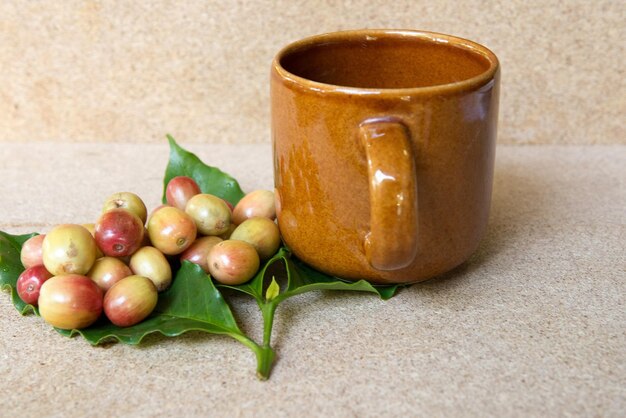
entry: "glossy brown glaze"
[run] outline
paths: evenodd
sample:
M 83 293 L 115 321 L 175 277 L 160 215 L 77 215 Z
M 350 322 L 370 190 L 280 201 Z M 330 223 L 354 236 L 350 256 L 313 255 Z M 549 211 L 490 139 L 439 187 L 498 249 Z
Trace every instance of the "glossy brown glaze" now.
M 380 120 L 368 120 L 361 124 L 359 135 L 363 142 L 367 161 L 370 199 L 370 232 L 365 236 L 364 246 L 366 257 L 371 266 L 379 270 L 395 270 L 410 265 L 415 258 L 417 249 L 417 238 L 418 214 L 415 163 L 409 130 L 399 120 L 384 119 Z
M 490 204 L 498 108 L 499 70 L 497 58 L 487 49 L 470 41 L 446 35 L 415 31 L 366 30 L 334 33 L 305 39 L 288 46 L 279 53 L 273 63 L 271 81 L 273 143 L 278 223 L 284 240 L 298 257 L 320 270 L 348 279 L 365 279 L 378 283 L 411 283 L 434 277 L 455 267 L 467 259 L 476 248 L 486 226 Z

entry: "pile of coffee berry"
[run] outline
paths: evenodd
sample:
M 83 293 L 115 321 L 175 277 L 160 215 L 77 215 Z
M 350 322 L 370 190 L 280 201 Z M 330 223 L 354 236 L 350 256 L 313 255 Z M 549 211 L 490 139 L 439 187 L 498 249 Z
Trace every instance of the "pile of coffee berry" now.
M 180 176 L 172 179 L 166 187 L 166 204 L 158 207 L 148 216 L 146 206 L 138 195 L 128 192 L 117 193 L 106 199 L 101 215 L 95 224 L 65 224 L 56 226 L 46 234 L 34 236 L 24 243 L 21 252 L 21 261 L 26 269 L 17 280 L 17 293 L 25 303 L 37 306 L 43 319 L 54 327 L 65 329 L 80 329 L 90 326 L 104 314 L 109 321 L 120 327 L 135 325 L 149 316 L 157 305 L 158 293 L 167 289 L 172 281 L 172 263 L 186 260 L 198 265 L 220 283 L 232 285 L 242 284 L 254 277 L 262 261 L 271 258 L 277 251 L 281 242 L 276 216 L 273 191 L 258 190 L 245 195 L 233 209 L 232 203 L 210 194 L 203 194 L 195 181 L 191 177 Z

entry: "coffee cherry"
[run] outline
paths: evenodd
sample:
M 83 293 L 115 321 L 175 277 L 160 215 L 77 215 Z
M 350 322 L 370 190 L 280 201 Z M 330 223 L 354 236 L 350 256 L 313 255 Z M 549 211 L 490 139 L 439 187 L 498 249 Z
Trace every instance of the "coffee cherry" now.
M 96 242 L 87 229 L 79 225 L 65 224 L 53 228 L 45 237 L 42 244 L 42 251 L 43 261 L 46 268 L 52 275 L 71 274 L 85 274 L 92 266 L 95 260 L 96 252 Z
M 101 289 L 104 293 L 105 292 L 116 283 L 128 276 L 132 275 L 131 269 L 122 261 L 113 257 L 103 257 L 95 261 L 93 266 L 87 274 Z
M 188 201 L 194 196 L 201 193 L 200 187 L 198 185 L 192 178 L 185 176 L 178 176 L 171 179 L 168 183 L 166 189 L 166 200 L 169 205 L 179 208 L 179 209 L 184 210 Z
M 231 285 L 236 285 L 244 283 L 251 279 L 256 273 L 259 268 L 260 262 L 259 257 L 253 246 L 243 241 L 227 240 L 215 245 L 210 251 L 207 258 L 207 263 L 211 276 L 221 283 Z
M 86 224 L 81 224 L 84 228 L 88 230 L 94 239 L 95 241 L 95 224 L 93 223 L 84 223 Z M 98 246 L 96 244 L 96 259 L 98 259 L 102 257 L 104 257 L 104 255 Z
M 181 254 L 180 259 L 181 261 L 186 260 L 201 266 L 204 271 L 208 273 L 208 269 L 207 260 L 208 254 L 213 246 L 222 241 L 221 238 L 213 236 L 199 238 L 186 250 Z
M 31 267 L 43 264 L 42 245 L 45 235 L 37 235 L 32 237 L 25 241 L 22 247 L 20 255 L 20 259 L 23 266 L 27 269 Z
M 104 297 L 103 307 L 106 316 L 112 323 L 120 327 L 126 327 L 131 326 L 140 322 L 148 316 L 154 310 L 158 299 L 157 290 L 151 280 L 145 277 L 137 275 L 132 275 L 123 279 L 111 287 L 106 293 Z
M 151 243 L 155 247 L 165 254 L 170 255 L 180 254 L 192 244 L 196 237 L 197 230 L 194 220 L 187 214 L 183 211 L 177 208 L 168 206 L 164 206 L 153 213 L 148 222 L 148 231 Z
M 149 278 L 153 283 L 159 292 L 168 288 L 172 280 L 172 271 L 169 263 L 161 251 L 156 248 L 150 246 L 146 246 L 139 249 L 131 258 L 130 263 L 130 267 L 134 274 Z
M 246 220 L 237 227 L 231 235 L 230 239 L 235 240 L 239 240 L 247 242 L 255 248 L 261 260 L 265 260 L 271 258 L 277 251 L 281 243 L 279 229 L 275 222 L 267 218 L 261 217 L 254 217 Z
M 102 213 L 108 212 L 109 210 L 116 209 L 124 209 L 134 214 L 141 220 L 142 224 L 145 224 L 147 216 L 147 210 L 145 204 L 139 196 L 130 192 L 119 192 L 108 197 L 104 203 Z
M 46 322 L 55 327 L 63 329 L 79 329 L 87 327 L 95 322 L 102 312 L 103 298 L 102 290 L 88 277 L 75 274 L 54 276 L 42 284 L 38 301 L 40 315 Z
M 245 195 L 234 208 L 233 215 L 233 222 L 239 225 L 246 219 L 258 216 L 268 218 L 272 220 L 276 217 L 275 201 L 273 192 L 266 190 L 256 190 Z
M 143 240 L 144 228 L 142 221 L 134 214 L 124 209 L 111 209 L 100 216 L 95 226 L 95 238 L 98 246 L 105 255 L 115 257 L 123 257 L 133 254 L 140 246 Z
M 28 268 L 19 275 L 16 285 L 16 289 L 19 296 L 25 303 L 32 305 L 37 306 L 38 298 L 40 293 L 40 289 L 43 283 L 52 277 L 52 276 L 43 265 L 37 265 Z
M 208 194 L 199 194 L 194 196 L 189 200 L 185 209 L 186 213 L 191 216 L 196 224 L 199 233 L 206 235 L 212 235 L 217 236 L 227 231 L 231 222 L 231 212 L 224 200 L 216 196 Z
M 224 240 L 230 239 L 231 236 L 234 231 L 237 227 L 237 225 L 233 223 L 231 223 L 227 231 L 218 236 Z

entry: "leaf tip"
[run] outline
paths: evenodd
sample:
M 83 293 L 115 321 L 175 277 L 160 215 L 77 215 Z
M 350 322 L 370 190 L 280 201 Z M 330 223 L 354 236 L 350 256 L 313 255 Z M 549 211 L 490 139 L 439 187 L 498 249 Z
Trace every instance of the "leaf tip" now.
M 171 134 L 167 133 L 166 136 L 167 139 L 169 144 L 170 149 L 170 153 L 174 152 L 176 149 L 176 151 L 180 151 L 181 149 L 174 137 Z

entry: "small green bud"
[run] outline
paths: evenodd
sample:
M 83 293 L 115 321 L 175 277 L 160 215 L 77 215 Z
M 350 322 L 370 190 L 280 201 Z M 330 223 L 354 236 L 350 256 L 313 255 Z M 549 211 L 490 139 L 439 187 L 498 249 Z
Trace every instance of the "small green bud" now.
M 274 276 L 273 275 L 272 280 L 266 291 L 266 301 L 270 301 L 274 299 L 278 296 L 280 292 L 280 288 L 277 282 L 276 281 Z

